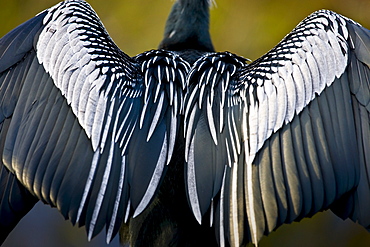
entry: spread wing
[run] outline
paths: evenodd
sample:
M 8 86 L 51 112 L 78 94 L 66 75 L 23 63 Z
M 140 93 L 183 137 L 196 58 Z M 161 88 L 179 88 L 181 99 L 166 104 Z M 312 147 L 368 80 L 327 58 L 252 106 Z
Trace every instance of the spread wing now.
M 369 229 L 370 222 L 369 208 L 370 204 L 369 168 L 370 132 L 369 104 L 370 100 L 370 31 L 344 17 L 329 11 L 318 11 L 305 19 L 272 50 L 247 66 L 240 57 L 226 53 L 220 55 L 210 54 L 199 60 L 190 73 L 189 85 L 196 84 L 190 88 L 185 100 L 186 151 L 187 167 L 187 185 L 189 200 L 194 214 L 199 222 L 209 213 L 221 244 L 237 246 L 250 241 L 255 243 L 282 224 L 287 223 L 311 216 L 317 212 L 330 208 L 341 218 L 350 218 Z
M 135 58 L 131 58 L 122 52 L 111 39 L 96 14 L 86 2 L 78 0 L 69 0 L 50 8 L 12 31 L 0 40 L 0 126 L 2 161 L 0 165 L 0 197 L 1 237 L 3 241 L 9 231 L 23 215 L 27 213 L 38 199 L 58 208 L 65 218 L 70 218 L 73 224 L 86 225 L 89 239 L 106 227 L 108 242 L 114 237 L 125 217 L 139 214 L 146 206 L 155 192 L 166 166 L 170 162 L 178 127 L 177 116 L 183 101 L 183 92 L 188 64 L 175 54 L 158 51 L 147 52 Z

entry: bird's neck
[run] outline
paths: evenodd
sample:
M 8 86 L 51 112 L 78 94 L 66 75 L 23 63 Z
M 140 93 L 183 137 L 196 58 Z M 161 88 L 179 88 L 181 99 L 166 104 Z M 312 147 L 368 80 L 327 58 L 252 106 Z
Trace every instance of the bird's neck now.
M 209 32 L 209 14 L 210 0 L 177 0 L 173 7 L 171 12 L 167 20 L 164 36 L 159 48 L 168 50 L 179 51 L 193 49 L 191 50 L 208 51 L 214 51 Z

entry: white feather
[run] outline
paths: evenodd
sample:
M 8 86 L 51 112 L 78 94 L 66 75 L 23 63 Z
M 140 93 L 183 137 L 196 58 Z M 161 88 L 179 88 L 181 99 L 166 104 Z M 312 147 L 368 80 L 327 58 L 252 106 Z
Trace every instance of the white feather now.
M 277 107 L 278 105 L 277 112 L 277 118 L 276 123 L 274 127 L 274 132 L 278 131 L 281 127 L 283 125 L 286 114 L 288 101 L 286 88 L 284 83 L 281 79 L 277 74 L 272 74 L 272 81 L 275 86 L 277 90 L 276 92 L 277 98 Z
M 208 124 L 213 141 L 215 145 L 218 145 L 217 137 L 216 128 L 214 121 L 213 115 L 212 108 L 209 101 L 207 99 L 206 102 L 206 108 Z
M 154 132 L 159 120 L 160 115 L 163 110 L 164 95 L 164 91 L 162 91 L 160 97 L 159 102 L 158 100 L 157 108 L 153 117 L 149 130 L 147 137 L 147 141 L 149 141 L 151 137 Z
M 249 103 L 250 101 L 249 110 L 248 120 L 249 128 L 248 132 L 249 134 L 249 138 L 248 145 L 249 143 L 248 151 L 249 155 L 245 157 L 248 157 L 252 155 L 253 155 L 253 157 L 258 150 L 258 107 L 259 107 L 253 95 L 253 87 L 250 87 L 249 94 Z
M 311 52 L 307 52 L 309 53 L 306 53 L 306 61 L 310 70 L 311 78 L 311 82 L 313 91 L 313 95 L 316 93 L 320 94 L 320 84 L 319 82 L 320 78 L 319 73 L 316 62 Z
M 199 224 L 201 224 L 202 220 L 202 218 L 199 201 L 198 196 L 196 178 L 195 171 L 194 150 L 194 139 L 190 142 L 190 146 L 187 165 L 187 178 L 188 192 L 191 208 L 195 217 Z
M 305 93 L 305 84 L 300 70 L 298 66 L 294 64 L 293 67 L 292 79 L 294 83 L 296 92 L 296 98 L 295 113 L 298 114 L 302 111 L 305 106 L 306 99 L 305 98 L 306 94 Z
M 258 113 L 258 134 L 257 138 L 258 142 L 257 148 L 260 149 L 267 138 L 268 129 L 269 121 L 269 113 L 270 115 L 269 107 L 269 103 L 263 87 L 257 86 L 257 96 L 259 104 Z
M 92 145 L 94 151 L 96 151 L 101 141 L 102 131 L 106 113 L 107 105 L 107 98 L 103 95 L 105 94 L 100 94 L 93 122 L 91 131 L 92 131 L 91 137 L 91 141 Z
M 268 114 L 268 120 L 267 131 L 266 135 L 269 136 L 271 135 L 274 129 L 275 123 L 276 125 L 277 113 L 277 104 L 276 91 L 276 87 L 273 85 L 271 80 L 266 80 L 264 84 L 264 89 L 267 96 L 269 113 Z

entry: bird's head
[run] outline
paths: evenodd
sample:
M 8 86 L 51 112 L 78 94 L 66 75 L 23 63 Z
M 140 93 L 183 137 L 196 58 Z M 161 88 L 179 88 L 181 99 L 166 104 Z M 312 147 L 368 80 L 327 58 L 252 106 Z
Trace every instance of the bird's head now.
M 167 20 L 165 29 L 164 38 L 158 48 L 175 51 L 190 50 L 208 51 L 210 52 L 215 51 L 209 33 L 209 9 L 213 2 L 213 0 L 177 0 L 175 3 Z

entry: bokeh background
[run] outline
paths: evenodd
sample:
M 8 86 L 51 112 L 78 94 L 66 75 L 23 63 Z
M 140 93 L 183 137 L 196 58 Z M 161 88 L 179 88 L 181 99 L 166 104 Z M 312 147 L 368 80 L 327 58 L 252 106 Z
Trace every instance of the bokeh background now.
M 229 51 L 254 60 L 273 47 L 305 17 L 314 11 L 320 9 L 330 9 L 349 17 L 370 29 L 370 0 L 233 0 L 217 0 L 216 4 L 211 11 L 211 34 L 215 48 L 219 51 Z M 164 24 L 174 0 L 88 0 L 97 12 L 111 36 L 121 49 L 129 55 L 133 56 L 144 51 L 156 48 L 162 37 Z M 335 216 L 330 211 L 316 215 L 311 219 L 305 219 L 301 222 L 283 226 L 261 241 L 260 246 L 370 246 L 370 234 L 363 228 L 349 220 L 343 221 Z M 2 246 L 7 247 L 17 247 L 68 246 L 85 247 L 106 246 L 104 233 L 87 243 L 85 229 L 72 227 L 70 222 L 65 220 L 56 210 L 42 204 L 38 203 L 31 213 L 24 218 Z M 0 37 L 7 33 L 13 28 L 45 9 L 50 7 L 58 2 L 57 0 L 0 0 Z M 108 246 L 119 246 L 118 237 Z

